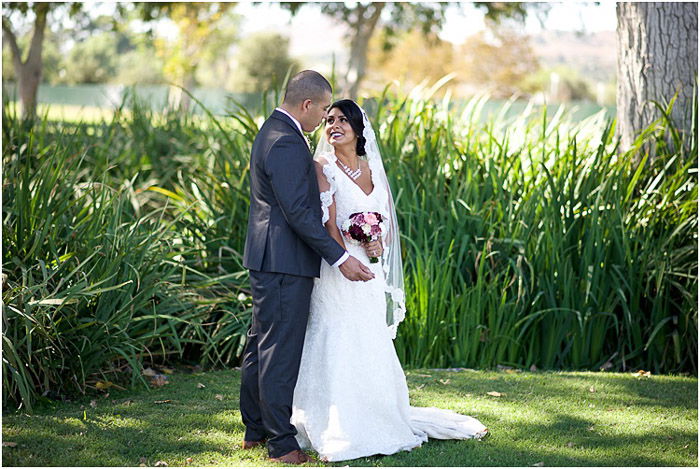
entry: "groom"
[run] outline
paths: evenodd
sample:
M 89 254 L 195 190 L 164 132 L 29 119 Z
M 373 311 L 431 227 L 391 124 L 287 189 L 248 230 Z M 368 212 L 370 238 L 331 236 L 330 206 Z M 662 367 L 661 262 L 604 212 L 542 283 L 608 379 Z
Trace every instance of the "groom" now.
M 312 461 L 310 457 L 301 451 L 295 438 L 296 430 L 290 422 L 294 389 L 297 379 L 306 329 L 314 277 L 319 277 L 321 259 L 338 268 L 348 280 L 366 281 L 375 277 L 369 269 L 345 251 L 327 232 L 321 223 L 322 213 L 314 163 L 306 140 L 302 132 L 311 132 L 321 123 L 331 102 L 332 88 L 326 79 L 315 71 L 305 70 L 290 79 L 283 102 L 263 124 L 253 143 L 250 164 L 250 207 L 243 265 L 249 270 L 253 299 L 253 316 L 243 357 L 240 398 L 240 409 L 246 429 L 243 445 L 244 450 L 267 442 L 271 461 L 298 464 Z

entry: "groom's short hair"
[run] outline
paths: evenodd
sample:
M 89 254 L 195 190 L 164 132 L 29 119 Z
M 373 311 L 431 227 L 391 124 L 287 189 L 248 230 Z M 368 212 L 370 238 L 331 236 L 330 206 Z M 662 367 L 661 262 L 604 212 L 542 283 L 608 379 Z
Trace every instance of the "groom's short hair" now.
M 305 70 L 293 76 L 289 81 L 286 88 L 284 99 L 284 103 L 295 105 L 299 104 L 307 99 L 311 99 L 315 101 L 323 97 L 326 92 L 332 93 L 332 88 L 328 80 L 319 73 L 312 70 Z

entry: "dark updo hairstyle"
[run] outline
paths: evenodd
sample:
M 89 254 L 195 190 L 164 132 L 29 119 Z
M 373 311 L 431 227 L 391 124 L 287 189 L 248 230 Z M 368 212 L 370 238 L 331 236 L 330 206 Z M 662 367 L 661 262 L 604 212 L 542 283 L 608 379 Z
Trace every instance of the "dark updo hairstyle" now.
M 347 99 L 343 99 L 335 102 L 329 107 L 329 111 L 334 108 L 337 108 L 344 114 L 357 137 L 356 150 L 358 156 L 365 156 L 366 152 L 365 148 L 366 140 L 363 135 L 364 126 L 362 113 L 358 105 L 354 101 Z

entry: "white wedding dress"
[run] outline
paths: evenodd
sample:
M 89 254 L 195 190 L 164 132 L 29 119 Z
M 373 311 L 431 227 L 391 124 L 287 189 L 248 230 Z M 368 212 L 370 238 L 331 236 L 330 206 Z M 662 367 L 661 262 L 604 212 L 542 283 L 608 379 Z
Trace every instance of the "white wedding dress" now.
M 417 447 L 430 438 L 447 439 L 481 438 L 488 430 L 478 420 L 443 409 L 410 407 L 406 380 L 392 340 L 396 330 L 387 326 L 384 272 L 380 263 L 371 264 L 363 248 L 346 242 L 348 252 L 369 267 L 376 277 L 368 282 L 353 282 L 346 279 L 339 270 L 322 261 L 320 278 L 316 279 L 312 295 L 310 312 L 298 379 L 294 394 L 292 424 L 298 429 L 297 440 L 302 448 L 315 450 L 324 461 L 347 460 L 379 454 L 387 455 Z M 374 177 L 379 173 L 376 161 L 369 160 L 374 190 L 368 195 L 337 167 L 334 154 L 327 154 L 323 170 L 330 183 L 330 190 L 322 193 L 324 223 L 328 216 L 328 207 L 334 200 L 338 227 L 353 213 L 361 211 L 377 211 L 387 216 L 387 191 Z

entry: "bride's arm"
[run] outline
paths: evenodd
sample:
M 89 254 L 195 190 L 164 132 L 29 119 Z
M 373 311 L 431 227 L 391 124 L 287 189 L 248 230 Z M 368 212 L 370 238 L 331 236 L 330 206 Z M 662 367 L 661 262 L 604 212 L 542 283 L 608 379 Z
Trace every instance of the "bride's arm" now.
M 333 196 L 331 193 L 332 200 L 331 204 L 327 206 L 328 214 L 328 218 L 324 225 L 331 237 L 340 244 L 343 248 L 347 250 L 343 237 L 338 228 L 336 222 L 336 210 L 335 201 Z M 320 193 L 329 192 L 330 195 L 331 186 L 326 176 L 323 171 L 323 165 L 328 163 L 321 157 L 321 161 L 315 161 L 315 166 L 319 189 Z

